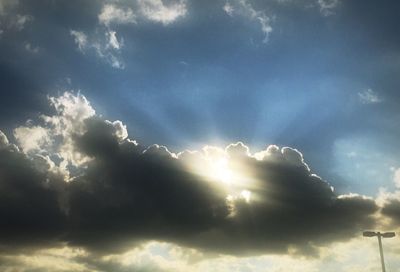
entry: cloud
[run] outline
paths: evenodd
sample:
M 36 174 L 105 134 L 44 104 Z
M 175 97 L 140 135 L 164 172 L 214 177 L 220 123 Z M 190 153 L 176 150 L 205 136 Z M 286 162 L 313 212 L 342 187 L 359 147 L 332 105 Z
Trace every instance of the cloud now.
M 74 39 L 75 44 L 77 45 L 80 52 L 84 54 L 87 52 L 94 52 L 97 57 L 103 60 L 114 68 L 120 69 L 124 69 L 125 65 L 120 56 L 120 51 L 123 46 L 123 39 L 118 40 L 116 31 L 111 30 L 107 30 L 102 33 L 104 35 L 95 35 L 89 39 L 88 35 L 81 31 L 70 30 L 70 34 Z
M 83 166 L 90 158 L 80 153 L 74 146 L 74 137 L 84 133 L 83 121 L 90 117 L 95 115 L 95 111 L 85 97 L 79 94 L 74 96 L 72 93 L 65 93 L 59 97 L 50 97 L 49 101 L 55 110 L 56 114 L 52 116 L 41 115 L 39 120 L 38 125 L 34 126 L 30 124 L 18 127 L 14 130 L 14 136 L 22 152 L 30 158 L 37 158 L 38 155 L 44 158 L 51 156 L 57 163 L 50 163 L 50 171 L 63 175 L 66 181 L 73 177 L 71 169 Z
M 174 22 L 178 19 L 185 16 L 187 12 L 186 1 L 182 0 L 173 1 L 167 5 L 161 0 L 138 0 L 139 7 L 141 12 L 145 18 L 151 21 L 162 23 L 163 25 L 167 25 Z
M 25 248 L 31 246 L 47 246 L 53 244 L 57 236 L 61 234 L 62 230 L 65 226 L 65 218 L 60 209 L 58 195 L 56 192 L 57 188 L 63 185 L 62 179 L 51 173 L 40 171 L 34 167 L 35 157 L 28 158 L 24 153 L 20 152 L 16 146 L 9 143 L 4 134 L 0 133 L 2 139 L 0 147 L 0 215 L 1 219 L 0 226 L 0 252 L 6 247 L 8 252 L 21 245 Z
M 121 3 L 105 4 L 102 9 L 100 14 L 98 16 L 99 23 L 108 27 L 111 25 L 134 24 L 138 23 L 138 19 L 151 21 L 165 25 L 168 25 L 187 15 L 187 11 L 186 0 L 179 0 L 169 1 L 167 5 L 163 0 L 138 0 L 136 1 L 132 1 L 128 6 Z M 137 8 L 137 14 L 134 13 L 131 7 Z
M 380 98 L 376 92 L 371 89 L 368 89 L 364 91 L 358 93 L 359 100 L 364 104 L 373 104 L 380 103 L 383 101 L 382 98 Z
M 98 16 L 98 19 L 100 23 L 105 25 L 108 26 L 112 24 L 123 24 L 136 23 L 136 17 L 132 10 L 133 9 L 127 8 L 123 9 L 116 6 L 112 4 L 108 4 L 104 5 L 101 12 Z
M 22 149 L 26 153 L 33 151 L 40 151 L 42 147 L 46 146 L 46 145 L 50 144 L 50 141 L 47 129 L 39 126 L 35 126 L 29 127 L 23 126 L 25 127 L 19 127 L 14 130 L 14 136 L 16 139 L 18 144 Z
M 24 47 L 25 47 L 25 50 L 31 53 L 35 54 L 39 53 L 40 49 L 39 47 L 35 46 L 34 47 L 31 43 L 27 42 Z
M 33 21 L 33 17 L 30 15 L 23 15 L 17 14 L 14 20 L 11 21 L 11 24 L 16 30 L 21 31 L 25 26 L 28 22 Z
M 19 11 L 20 8 L 19 1 L 15 0 L 0 0 L 0 26 L 3 28 L 1 32 L 13 30 L 16 31 L 20 31 L 24 29 L 27 23 L 33 21 L 34 17 L 28 14 L 20 14 Z
M 272 17 L 266 15 L 264 11 L 259 11 L 255 10 L 248 0 L 228 0 L 223 7 L 223 10 L 230 16 L 234 16 L 236 15 L 244 17 L 257 22 L 260 24 L 261 30 L 265 36 L 263 42 L 268 42 L 269 35 L 273 30 L 271 23 Z
M 88 39 L 86 34 L 80 31 L 72 30 L 70 31 L 70 35 L 74 37 L 74 40 L 76 44 L 77 44 L 80 51 L 84 52 L 86 49 L 88 45 Z
M 321 253 L 321 258 L 293 258 L 289 256 L 268 255 L 245 257 L 237 257 L 222 255 L 212 257 L 193 249 L 178 246 L 170 243 L 160 242 L 148 242 L 120 254 L 113 254 L 101 256 L 93 255 L 82 249 L 65 246 L 41 249 L 33 252 L 27 252 L 16 254 L 0 255 L 0 269 L 7 271 L 18 271 L 22 272 L 35 271 L 52 271 L 56 272 L 65 271 L 110 271 L 117 272 L 140 271 L 151 271 L 160 272 L 175 271 L 179 272 L 190 271 L 247 271 L 262 272 L 267 266 L 269 272 L 277 272 L 286 271 L 289 266 L 292 272 L 315 271 L 324 271 L 328 272 L 341 271 L 357 272 L 364 271 L 372 272 L 379 270 L 379 258 L 376 254 L 376 240 L 361 237 L 345 243 L 337 243 L 323 249 Z M 387 267 L 399 267 L 398 252 L 399 248 L 396 239 L 385 239 L 385 258 Z M 366 264 L 365 259 L 372 260 Z
M 327 16 L 333 15 L 335 10 L 340 4 L 340 0 L 317 0 L 317 4 L 318 4 L 322 15 Z
M 112 48 L 117 50 L 121 48 L 122 47 L 122 43 L 119 41 L 118 40 L 116 36 L 116 32 L 114 31 L 109 31 L 107 34 L 109 40 L 108 42 L 108 46 Z
M 253 154 L 247 146 L 239 142 L 223 148 L 208 146 L 199 151 L 185 151 L 175 154 L 163 146 L 155 145 L 145 148 L 129 138 L 126 127 L 119 121 L 113 122 L 101 119 L 84 96 L 80 94 L 65 93 L 59 97 L 48 98 L 56 112 L 51 116 L 44 116 L 16 129 L 17 143 L 22 150 L 9 143 L 4 134 L 0 134 L 1 143 L 0 169 L 2 174 L 0 190 L 0 214 L 7 219 L 0 224 L 0 229 L 6 239 L 1 242 L 2 246 L 10 246 L 14 238 L 22 235 L 22 240 L 32 241 L 42 236 L 44 241 L 51 241 L 85 248 L 90 252 L 103 255 L 123 251 L 148 240 L 166 241 L 205 252 L 244 255 L 265 253 L 302 254 L 317 253 L 320 246 L 336 241 L 345 240 L 358 235 L 361 229 L 374 227 L 375 222 L 373 217 L 378 208 L 374 200 L 358 195 L 336 195 L 330 185 L 312 172 L 299 151 L 288 147 L 282 148 L 272 145 L 261 151 Z M 25 131 L 45 131 L 45 137 L 35 137 L 30 141 L 24 137 Z M 25 230 L 34 229 L 34 236 Z
M 400 188 L 400 168 L 399 168 L 394 171 L 394 175 L 393 180 L 397 188 Z
M 395 227 L 400 228 L 400 168 L 394 170 L 393 177 L 393 182 L 396 187 L 396 192 L 389 192 L 385 189 L 381 189 L 378 199 L 379 203 L 382 208 L 382 214 L 391 220 L 388 224 L 391 228 Z
M 1 131 L 0 132 L 0 147 L 4 147 L 8 146 L 9 142 L 5 134 Z
M 89 51 L 93 51 L 97 57 L 104 60 L 113 67 L 119 69 L 124 69 L 125 65 L 121 56 L 121 50 L 123 46 L 123 37 L 117 38 L 117 32 L 111 29 L 119 25 L 134 24 L 138 24 L 139 20 L 145 20 L 160 23 L 164 25 L 168 25 L 185 16 L 187 12 L 186 4 L 186 0 L 172 1 L 166 4 L 161 0 L 139 0 L 128 3 L 116 1 L 112 3 L 108 3 L 104 4 L 98 16 L 99 27 L 95 27 L 96 31 L 89 36 L 85 33 L 80 31 L 72 30 L 69 32 L 74 38 L 75 42 L 82 53 Z M 136 10 L 134 14 L 134 9 Z

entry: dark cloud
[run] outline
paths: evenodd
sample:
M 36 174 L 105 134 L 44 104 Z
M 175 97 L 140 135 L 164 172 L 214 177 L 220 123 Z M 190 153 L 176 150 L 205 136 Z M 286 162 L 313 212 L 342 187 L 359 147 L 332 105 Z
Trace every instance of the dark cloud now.
M 395 224 L 398 226 L 400 226 L 400 199 L 397 197 L 389 197 L 386 202 L 382 209 L 382 214 L 392 219 L 394 224 Z
M 85 119 L 82 124 L 84 133 L 72 133 L 73 150 L 91 158 L 86 164 L 76 166 L 80 170 L 74 172 L 75 176 L 67 183 L 61 180 L 63 176 L 54 171 L 48 157 L 38 155 L 28 158 L 2 136 L 0 155 L 1 182 L 0 215 L 4 219 L 0 225 L 2 246 L 15 241 L 58 241 L 84 247 L 101 254 L 128 249 L 137 243 L 148 240 L 166 241 L 211 252 L 241 255 L 270 252 L 281 253 L 296 252 L 300 254 L 309 253 L 320 245 L 354 237 L 360 230 L 374 227 L 372 215 L 378 210 L 374 200 L 357 195 L 337 196 L 329 184 L 311 173 L 300 152 L 294 149 L 271 146 L 254 156 L 243 143 L 231 144 L 224 150 L 210 147 L 202 152 L 184 152 L 178 155 L 169 152 L 166 147 L 154 145 L 146 149 L 121 136 L 122 123 L 105 121 L 96 116 Z M 254 181 L 227 185 L 217 178 L 205 175 L 207 168 L 207 159 L 222 155 L 226 156 L 228 167 Z M 189 167 L 194 164 L 203 171 L 194 171 Z M 71 96 L 63 95 L 73 101 L 83 101 Z M 71 107 L 70 101 L 63 101 Z M 87 103 L 81 107 L 90 107 Z
M 30 246 L 34 246 L 54 243 L 58 240 L 66 226 L 66 218 L 59 206 L 59 193 L 57 192 L 63 185 L 61 179 L 44 172 L 40 172 L 34 165 L 34 161 L 30 160 L 13 145 L 0 141 L 0 251 L 3 246 L 19 247 L 19 245 Z M 45 162 L 39 161 L 38 165 Z

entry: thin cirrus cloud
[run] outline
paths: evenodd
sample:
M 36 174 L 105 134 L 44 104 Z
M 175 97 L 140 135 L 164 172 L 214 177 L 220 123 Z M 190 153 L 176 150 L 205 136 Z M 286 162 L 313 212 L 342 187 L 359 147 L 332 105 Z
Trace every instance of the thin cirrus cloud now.
M 39 247 L 67 243 L 100 255 L 126 251 L 141 242 L 150 240 L 165 241 L 203 251 L 241 256 L 268 252 L 286 254 L 317 254 L 321 246 L 355 237 L 361 229 L 376 227 L 379 207 L 374 199 L 355 194 L 337 195 L 329 184 L 313 173 L 298 150 L 287 147 L 282 148 L 272 145 L 259 152 L 251 153 L 249 148 L 242 143 L 231 144 L 224 148 L 208 146 L 199 151 L 184 151 L 177 154 L 171 152 L 164 146 L 155 145 L 145 148 L 129 138 L 126 127 L 119 121 L 112 122 L 99 118 L 85 96 L 66 93 L 61 96 L 50 98 L 51 105 L 56 109 L 53 116 L 41 116 L 37 122 L 16 128 L 14 134 L 18 145 L 11 143 L 4 134 L 0 133 L 0 169 L 5 178 L 1 180 L 0 216 L 4 219 L 0 224 L 2 247 Z M 391 211 L 396 208 L 398 199 L 391 195 L 385 199 L 383 210 L 386 217 L 396 219 Z M 26 135 L 28 130 L 35 133 L 43 136 L 30 138 Z
M 134 25 L 139 28 L 142 23 L 151 22 L 165 26 L 175 23 L 188 15 L 188 4 L 186 0 L 176 0 L 167 3 L 161 0 L 138 0 L 127 3 L 125 1 L 104 3 L 98 15 L 98 25 L 94 26 L 95 31 L 89 35 L 77 30 L 73 30 L 72 34 L 80 51 L 84 53 L 83 46 L 85 44 L 95 52 L 98 57 L 115 68 L 124 69 L 125 67 L 121 52 L 113 52 L 110 48 L 118 50 L 122 48 L 113 42 L 117 32 L 115 28 L 122 25 Z M 271 34 L 274 29 L 273 24 L 276 17 L 273 7 L 258 9 L 254 7 L 254 3 L 249 0 L 228 0 L 221 7 L 224 12 L 231 17 L 240 17 L 258 24 L 263 35 L 263 43 L 267 43 Z M 320 0 L 303 3 L 319 8 L 321 13 L 325 16 L 333 15 L 340 3 L 338 0 Z M 88 42 L 87 36 L 93 36 L 92 41 Z M 278 1 L 278 4 L 286 3 L 286 1 Z M 104 40 L 104 36 L 109 38 L 109 40 Z
M 76 45 L 81 53 L 85 54 L 88 52 L 93 52 L 96 56 L 110 65 L 114 68 L 120 69 L 124 69 L 125 65 L 121 55 L 120 51 L 123 46 L 123 39 L 118 40 L 116 35 L 116 31 L 110 30 L 106 30 L 99 35 L 96 33 L 90 37 L 85 33 L 81 31 L 75 30 L 70 30 L 70 34 L 73 38 Z
M 322 15 L 327 16 L 333 15 L 340 4 L 340 0 L 318 0 L 317 3 L 318 4 Z
M 104 4 L 98 16 L 98 22 L 99 26 L 94 27 L 98 30 L 88 34 L 78 30 L 71 30 L 70 33 L 74 40 L 80 52 L 84 53 L 88 51 L 93 51 L 97 57 L 103 60 L 114 68 L 121 69 L 126 68 L 120 51 L 123 46 L 123 38 L 117 39 L 117 32 L 112 29 L 120 25 L 137 24 L 139 19 L 160 23 L 163 25 L 169 25 L 187 14 L 186 1 L 182 0 L 173 2 L 167 5 L 160 0 L 140 0 L 128 5 L 125 3 L 108 3 Z M 132 10 L 137 10 L 137 14 Z
M 383 102 L 383 100 L 378 94 L 378 93 L 371 89 L 368 89 L 358 93 L 358 96 L 361 103 L 366 104 L 374 104 Z
M 223 10 L 230 16 L 241 16 L 257 22 L 258 22 L 264 35 L 265 36 L 263 42 L 267 42 L 270 34 L 273 30 L 271 23 L 273 21 L 272 16 L 268 16 L 264 11 L 259 11 L 254 9 L 251 3 L 247 0 L 231 0 L 227 1 L 223 7 Z

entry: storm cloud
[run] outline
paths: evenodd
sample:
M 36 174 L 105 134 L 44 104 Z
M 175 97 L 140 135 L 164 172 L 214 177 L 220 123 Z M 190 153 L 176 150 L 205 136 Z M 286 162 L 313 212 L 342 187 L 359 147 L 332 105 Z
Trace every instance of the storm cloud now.
M 110 122 L 99 117 L 84 96 L 80 94 L 65 93 L 59 97 L 49 98 L 56 114 L 49 116 L 42 116 L 35 122 L 16 128 L 14 135 L 21 146 L 13 145 L 2 132 L 0 136 L 0 183 L 1 247 L 13 246 L 15 240 L 37 244 L 52 241 L 82 247 L 101 254 L 126 250 L 138 243 L 150 240 L 165 241 L 210 252 L 238 255 L 260 254 L 266 252 L 300 254 L 314 252 L 322 245 L 351 238 L 364 229 L 373 228 L 375 224 L 374 216 L 379 208 L 373 199 L 354 194 L 337 196 L 329 183 L 313 173 L 298 150 L 287 147 L 281 148 L 272 144 L 260 152 L 251 153 L 249 148 L 241 142 L 230 144 L 224 149 L 208 145 L 199 151 L 186 151 L 176 154 L 159 145 L 144 147 L 128 137 L 125 126 L 119 121 Z M 24 130 L 41 131 L 42 137 L 25 138 Z

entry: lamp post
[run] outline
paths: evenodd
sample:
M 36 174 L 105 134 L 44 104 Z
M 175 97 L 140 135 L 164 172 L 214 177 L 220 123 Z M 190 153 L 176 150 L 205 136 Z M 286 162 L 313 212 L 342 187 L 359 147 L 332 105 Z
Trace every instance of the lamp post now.
M 393 232 L 386 232 L 384 233 L 372 231 L 364 231 L 363 234 L 364 237 L 372 237 L 377 236 L 379 245 L 380 255 L 382 268 L 382 272 L 386 272 L 385 266 L 384 259 L 383 251 L 381 238 L 391 238 L 395 236 L 395 233 Z

